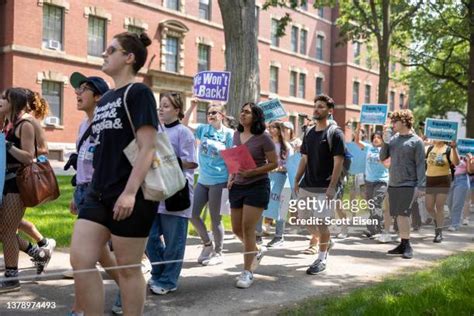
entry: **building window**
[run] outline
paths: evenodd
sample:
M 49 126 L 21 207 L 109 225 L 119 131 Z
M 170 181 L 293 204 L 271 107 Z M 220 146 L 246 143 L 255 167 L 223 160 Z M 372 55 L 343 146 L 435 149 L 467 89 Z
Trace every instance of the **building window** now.
M 318 16 L 322 18 L 324 18 L 324 8 L 318 8 Z
M 307 118 L 307 116 L 305 113 L 304 115 L 300 114 L 298 116 L 298 129 L 301 134 L 303 131 L 303 127 L 305 124 L 305 118 Z M 296 126 L 295 127 L 296 129 Z
M 306 55 L 307 45 L 307 30 L 301 29 L 300 32 L 300 54 Z
M 318 35 L 316 41 L 316 59 L 323 60 L 323 45 L 324 37 L 320 35 Z
M 392 74 L 395 73 L 396 69 L 396 63 L 392 62 L 394 63 L 391 63 L 391 72 Z
M 360 83 L 356 81 L 354 81 L 353 84 L 353 98 L 352 103 L 355 104 L 359 104 L 359 89 Z
M 316 80 L 316 95 L 319 95 L 323 94 L 323 78 L 321 77 L 317 77 Z
M 371 100 L 371 86 L 367 84 L 368 85 L 365 85 L 364 101 L 366 104 L 370 104 Z
M 389 105 L 390 111 L 394 111 L 395 97 L 395 93 L 396 92 L 392 91 L 390 93 L 389 101 Z
M 104 19 L 93 16 L 89 16 L 88 23 L 88 55 L 100 57 L 105 50 L 106 34 L 106 20 Z
M 296 116 L 292 115 L 290 115 L 289 118 L 289 122 L 290 122 L 292 123 L 294 128 L 296 128 Z
M 178 0 L 166 0 L 166 7 L 173 10 L 179 11 L 180 7 L 180 1 Z
M 165 56 L 165 70 L 167 71 L 174 72 L 178 72 L 178 54 L 179 50 L 178 47 L 179 43 L 179 39 L 175 37 L 167 37 L 166 39 Z
M 210 1 L 212 0 L 199 0 L 199 16 L 201 19 L 210 20 L 211 20 L 211 6 Z
M 64 9 L 60 7 L 44 4 L 43 9 L 43 47 L 58 50 L 63 50 L 63 29 Z
M 279 37 L 277 37 L 278 23 L 279 22 L 275 19 L 272 19 L 271 22 L 271 45 L 277 47 L 279 46 Z
M 360 65 L 360 60 L 361 48 L 361 44 L 358 42 L 354 42 L 353 45 L 353 55 L 354 63 L 358 65 Z
M 62 87 L 62 83 L 54 81 L 50 81 L 42 80 L 42 96 L 45 98 L 49 105 L 50 116 L 58 117 L 62 124 L 62 110 L 63 106 Z
M 128 25 L 130 26 L 127 26 L 127 30 L 128 32 L 138 34 L 138 35 L 143 33 L 145 32 L 144 28 L 132 25 Z
M 198 49 L 198 72 L 211 70 L 210 69 L 210 46 L 201 44 L 199 44 Z
M 292 52 L 298 52 L 298 29 L 296 26 L 292 26 L 291 31 L 291 48 Z
M 203 124 L 207 124 L 207 113 L 208 103 L 206 102 L 198 102 L 197 111 L 197 123 Z
M 403 93 L 402 93 L 399 95 L 400 109 L 403 109 L 404 107 L 405 97 Z
M 302 73 L 300 73 L 299 76 L 298 94 L 298 97 L 301 98 L 305 98 L 305 87 L 306 87 L 305 83 L 306 79 L 306 75 Z
M 278 93 L 278 79 L 279 71 L 278 67 L 272 66 L 270 68 L 270 92 L 274 93 Z
M 290 88 L 289 86 L 290 92 L 290 96 L 296 97 L 297 77 L 297 73 L 293 71 L 291 71 L 290 74 Z

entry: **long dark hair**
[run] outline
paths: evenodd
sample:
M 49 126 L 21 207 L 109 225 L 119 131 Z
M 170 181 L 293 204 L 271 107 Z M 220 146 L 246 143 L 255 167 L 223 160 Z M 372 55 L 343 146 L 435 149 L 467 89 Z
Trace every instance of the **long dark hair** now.
M 9 118 L 6 119 L 15 126 L 19 118 L 19 114 L 23 111 L 26 111 L 28 106 L 28 97 L 25 89 L 21 88 L 10 88 L 5 91 L 4 95 L 11 105 L 11 114 Z
M 281 160 L 285 160 L 287 157 L 288 148 L 287 148 L 283 133 L 283 123 L 279 121 L 274 121 L 269 124 L 272 125 L 278 129 L 278 141 L 280 145 L 280 158 Z
M 251 134 L 258 135 L 259 135 L 263 134 L 266 128 L 264 115 L 263 110 L 254 103 L 252 102 L 247 102 L 241 107 L 241 111 L 245 106 L 249 105 L 251 109 L 252 113 L 252 117 Z M 244 131 L 244 127 L 239 123 L 237 129 L 240 133 Z

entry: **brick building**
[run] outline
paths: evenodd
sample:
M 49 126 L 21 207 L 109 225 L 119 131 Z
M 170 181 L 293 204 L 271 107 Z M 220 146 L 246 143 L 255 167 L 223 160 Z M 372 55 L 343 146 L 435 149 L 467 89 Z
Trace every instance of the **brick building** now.
M 0 0 L 0 90 L 13 86 L 21 86 L 40 92 L 50 102 L 52 119 L 47 119 L 44 123 L 51 149 L 55 151 L 73 150 L 78 126 L 84 114 L 76 110 L 76 97 L 68 79 L 72 72 L 79 71 L 85 74 L 102 76 L 111 84 L 112 80 L 100 71 L 102 63 L 101 54 L 114 34 L 127 30 L 135 32 L 146 31 L 154 42 L 149 48 L 149 58 L 138 76 L 151 87 L 157 98 L 161 92 L 171 90 L 184 92 L 189 98 L 192 92 L 192 79 L 195 73 L 202 70 L 225 70 L 223 27 L 217 0 L 85 0 L 81 1 L 63 0 Z M 337 46 L 338 30 L 334 22 L 337 17 L 337 9 L 314 9 L 309 5 L 290 12 L 293 22 L 286 28 L 286 36 L 279 38 L 275 37 L 277 19 L 283 16 L 289 9 L 274 8 L 267 11 L 261 10 L 262 1 L 257 0 L 258 34 L 262 100 L 278 96 L 289 113 L 289 119 L 298 127 L 302 124 L 304 112 L 311 116 L 314 94 L 326 93 L 333 97 L 337 103 L 335 117 L 340 125 L 358 118 L 360 103 L 376 103 L 378 78 L 376 61 L 369 47 L 359 43 Z M 389 90 L 389 102 L 392 109 L 407 105 L 408 87 L 392 83 Z M 193 123 L 205 121 L 205 103 L 199 105 L 192 118 Z M 391 71 L 396 71 L 399 66 L 394 64 Z

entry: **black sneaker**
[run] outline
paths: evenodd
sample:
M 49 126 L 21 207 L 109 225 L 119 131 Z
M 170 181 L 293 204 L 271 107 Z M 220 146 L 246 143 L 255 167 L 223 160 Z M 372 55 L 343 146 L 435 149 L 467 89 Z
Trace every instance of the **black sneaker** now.
M 395 248 L 393 249 L 388 251 L 387 253 L 388 255 L 392 255 L 397 256 L 402 255 L 404 254 L 405 246 L 401 244 L 400 244 Z
M 404 248 L 403 255 L 402 253 L 402 258 L 407 259 L 412 259 L 413 257 L 413 250 L 410 244 L 407 244 Z
M 7 280 L 0 282 L 0 293 L 5 293 L 9 292 L 18 291 L 20 290 L 20 284 L 19 280 L 15 280 L 9 281 L 10 280 Z
M 320 259 L 316 259 L 305 272 L 310 275 L 315 275 L 319 273 L 324 271 L 326 268 L 326 263 L 322 262 Z
M 436 229 L 435 232 L 435 236 L 433 240 L 434 243 L 441 243 L 443 239 L 442 230 L 440 229 Z
M 262 236 L 256 236 L 256 243 L 257 245 L 261 245 L 263 244 L 263 240 Z
M 267 245 L 268 248 L 276 247 L 280 247 L 284 244 L 284 240 L 283 237 L 274 237 Z
M 47 266 L 51 258 L 51 251 L 47 248 L 40 247 L 33 255 L 34 256 L 30 259 L 34 264 L 36 268 L 36 272 L 38 275 L 42 273 Z

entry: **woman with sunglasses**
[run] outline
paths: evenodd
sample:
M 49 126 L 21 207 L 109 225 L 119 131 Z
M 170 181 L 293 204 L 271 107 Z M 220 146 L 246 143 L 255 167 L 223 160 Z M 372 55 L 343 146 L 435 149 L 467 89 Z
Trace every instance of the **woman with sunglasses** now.
M 260 248 L 257 254 L 256 236 L 255 227 L 262 214 L 268 205 L 270 196 L 270 182 L 267 174 L 278 167 L 278 159 L 272 139 L 265 131 L 265 121 L 262 109 L 254 103 L 250 102 L 242 105 L 238 129 L 233 135 L 233 146 L 246 145 L 256 165 L 256 169 L 246 170 L 241 170 L 236 174 L 232 174 L 228 179 L 229 197 L 231 208 L 231 218 L 233 233 L 243 242 L 244 250 L 244 270 L 239 276 L 236 284 L 237 288 L 249 288 L 253 282 L 253 273 L 258 266 L 263 256 L 264 249 Z
M 199 148 L 199 176 L 194 194 L 193 209 L 191 221 L 200 236 L 203 243 L 203 249 L 197 261 L 203 265 L 215 265 L 223 263 L 222 253 L 224 237 L 224 229 L 220 212 L 222 190 L 227 187 L 228 171 L 219 151 L 232 147 L 233 135 L 233 130 L 225 126 L 223 122 L 225 118 L 224 110 L 224 106 L 220 105 L 210 104 L 207 110 L 207 118 L 208 124 L 200 124 L 194 132 L 195 138 L 200 141 Z M 202 212 L 206 204 L 208 204 L 214 240 L 214 245 L 211 239 L 205 224 L 201 217 Z M 186 113 L 183 123 L 187 126 L 191 114 L 197 106 L 197 101 L 193 100 L 190 108 Z
M 142 315 L 146 292 L 146 285 L 141 269 L 141 261 L 148 235 L 156 213 L 157 202 L 145 200 L 140 187 L 153 161 L 158 120 L 154 95 L 148 87 L 141 83 L 134 83 L 136 75 L 147 59 L 147 47 L 152 42 L 145 33 L 138 35 L 127 31 L 114 36 L 110 44 L 103 54 L 104 62 L 102 68 L 103 72 L 113 78 L 116 87 L 101 98 L 98 102 L 92 123 L 90 141 L 95 145 L 93 159 L 94 172 L 75 224 L 72 238 L 70 260 L 74 271 L 87 269 L 95 272 L 79 273 L 74 274 L 76 302 L 83 310 L 85 315 L 98 315 L 104 313 L 104 295 L 102 277 L 95 267 L 107 242 L 111 239 L 118 266 L 126 266 L 117 270 L 124 315 Z M 132 127 L 135 131 L 138 148 L 137 159 L 138 163 L 132 166 L 122 151 L 135 139 Z M 133 128 L 129 120 L 125 105 L 130 113 Z

